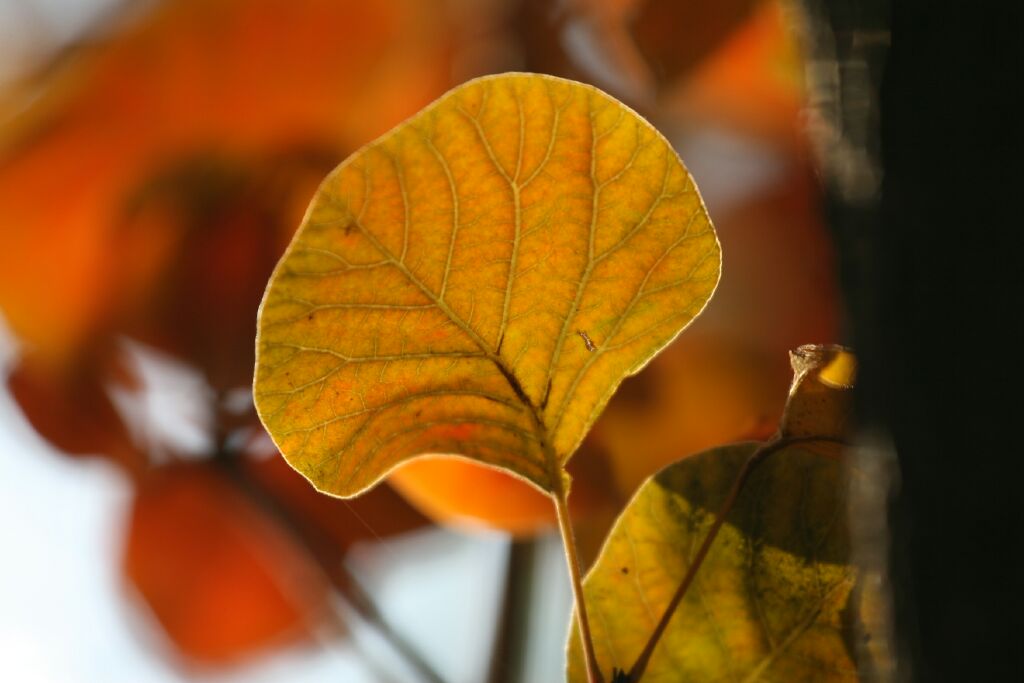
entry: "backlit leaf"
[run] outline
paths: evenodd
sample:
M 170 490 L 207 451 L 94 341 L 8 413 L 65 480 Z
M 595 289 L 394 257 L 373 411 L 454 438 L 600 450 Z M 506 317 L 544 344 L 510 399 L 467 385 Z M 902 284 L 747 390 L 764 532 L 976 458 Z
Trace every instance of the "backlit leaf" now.
M 685 681 L 871 681 L 880 668 L 862 645 L 876 632 L 880 600 L 876 581 L 852 561 L 851 542 L 846 521 L 848 478 L 862 476 L 839 459 L 825 455 L 805 444 L 794 444 L 773 453 L 753 471 L 659 643 L 642 678 L 645 683 Z M 748 443 L 717 448 L 673 464 L 646 482 L 619 518 L 584 586 L 598 660 L 606 677 L 614 668 L 629 671 L 669 602 L 742 467 L 760 444 Z M 780 434 L 795 438 L 813 433 L 832 438 L 838 413 L 847 413 L 853 363 L 851 354 L 835 347 L 802 347 L 793 354 L 796 377 Z M 586 680 L 576 632 L 570 642 L 569 681 Z
M 701 311 L 718 281 L 721 252 L 693 181 L 666 140 L 636 114 L 595 88 L 547 76 L 511 74 L 475 80 L 458 88 L 349 159 L 325 180 L 267 290 L 259 320 L 255 397 L 261 417 L 287 459 L 323 491 L 350 497 L 371 486 L 401 461 L 426 453 L 459 455 L 509 469 L 548 492 L 561 489 L 561 469 L 623 378 L 639 370 Z

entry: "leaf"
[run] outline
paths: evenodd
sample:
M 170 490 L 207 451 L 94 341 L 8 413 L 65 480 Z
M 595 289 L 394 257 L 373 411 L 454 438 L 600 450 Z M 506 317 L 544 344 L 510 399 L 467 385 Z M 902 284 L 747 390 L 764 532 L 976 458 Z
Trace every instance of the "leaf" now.
M 852 561 L 851 543 L 846 521 L 848 477 L 861 476 L 842 462 L 798 442 L 779 449 L 753 469 L 710 550 L 653 653 L 642 679 L 645 683 L 677 681 L 839 681 L 870 680 L 876 665 L 860 646 L 875 630 L 880 598 L 874 581 Z M 740 471 L 760 445 L 751 443 L 716 448 L 673 464 L 646 482 L 620 517 L 584 584 L 597 658 L 605 675 L 615 668 L 629 672 L 675 592 Z M 781 433 L 795 439 L 811 432 L 834 438 L 837 414 L 847 413 L 853 364 L 851 354 L 835 347 L 803 347 L 793 353 L 796 375 Z M 576 630 L 570 639 L 569 681 L 586 680 Z
M 351 497 L 372 485 L 400 462 L 420 454 L 460 455 L 510 470 L 548 492 L 563 490 L 562 468 L 623 378 L 638 371 L 701 311 L 719 279 L 720 254 L 716 237 L 691 178 L 666 140 L 632 111 L 594 88 L 548 76 L 511 74 L 477 79 L 461 86 L 346 161 L 326 179 L 268 287 L 259 316 L 255 397 L 261 418 L 288 461 L 324 492 Z
M 840 347 L 805 345 L 791 352 L 790 357 L 794 373 L 793 385 L 780 428 L 780 435 L 785 438 L 804 438 L 818 436 L 841 438 L 847 433 L 852 404 L 851 390 L 856 376 L 856 363 L 853 355 Z
M 29 424 L 56 449 L 72 455 L 104 455 L 136 474 L 147 467 L 146 456 L 135 441 L 130 429 L 111 400 L 110 389 L 114 387 L 123 392 L 135 392 L 137 380 L 125 366 L 122 358 L 109 347 L 83 353 L 89 361 L 71 368 L 56 370 L 47 363 L 38 361 L 32 353 L 24 355 L 12 368 L 7 378 L 7 387 Z
M 124 549 L 123 571 L 179 652 L 197 664 L 229 664 L 274 645 L 312 640 L 315 633 L 325 628 L 325 605 L 330 598 L 330 586 L 314 558 L 217 468 L 206 464 L 191 463 L 166 467 L 141 482 L 132 506 Z

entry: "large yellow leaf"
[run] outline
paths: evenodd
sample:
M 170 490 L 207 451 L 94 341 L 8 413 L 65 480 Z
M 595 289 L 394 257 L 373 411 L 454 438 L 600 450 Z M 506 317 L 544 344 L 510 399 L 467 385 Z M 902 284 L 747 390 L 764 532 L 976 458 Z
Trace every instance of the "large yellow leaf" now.
M 840 459 L 824 453 L 805 438 L 841 439 L 842 417 L 848 414 L 853 362 L 851 354 L 833 347 L 803 347 L 792 354 L 795 375 L 786 414 L 775 443 L 785 444 L 753 469 L 687 592 L 675 611 L 642 676 L 643 683 L 695 681 L 784 681 L 788 683 L 875 680 L 885 668 L 878 580 L 855 564 L 846 520 L 849 477 L 862 476 Z M 763 445 L 748 443 L 717 448 L 673 464 L 645 482 L 618 520 L 584 585 L 597 659 L 606 677 L 615 669 L 629 672 L 676 591 L 745 463 Z M 569 681 L 586 681 L 578 632 L 570 640 Z
M 398 463 L 420 454 L 459 455 L 508 469 L 548 492 L 563 491 L 562 467 L 623 378 L 639 370 L 699 313 L 713 292 L 721 269 L 717 238 L 690 176 L 666 140 L 637 114 L 593 87 L 547 76 L 509 74 L 478 79 L 459 87 L 344 162 L 325 180 L 267 290 L 259 318 L 255 396 L 260 416 L 288 461 L 323 491 L 349 497 L 374 484 Z

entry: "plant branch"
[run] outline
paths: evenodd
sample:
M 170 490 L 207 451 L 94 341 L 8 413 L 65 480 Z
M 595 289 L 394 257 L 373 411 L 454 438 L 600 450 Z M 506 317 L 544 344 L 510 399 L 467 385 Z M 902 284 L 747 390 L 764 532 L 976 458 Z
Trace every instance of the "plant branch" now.
M 565 551 L 573 590 L 576 618 L 580 633 L 586 666 L 588 683 L 604 683 L 597 663 L 586 608 L 577 546 L 574 532 L 569 514 L 566 487 L 560 486 L 558 490 L 552 494 L 556 509 L 560 533 Z
M 428 683 L 445 683 L 440 676 L 409 641 L 394 629 L 382 614 L 370 596 L 363 587 L 342 564 L 339 571 L 344 572 L 345 584 L 335 581 L 335 585 L 344 601 L 370 626 Z
M 300 523 L 291 510 L 249 475 L 237 462 L 238 456 L 222 445 L 218 452 L 217 461 L 245 495 L 278 523 L 291 535 L 292 539 L 302 546 L 319 566 L 341 600 L 351 608 L 353 612 L 389 644 L 394 651 L 425 681 L 432 683 L 444 683 L 444 679 L 439 675 L 413 645 L 394 629 L 379 610 L 372 598 L 336 554 L 337 549 L 332 541 L 315 525 Z
M 627 683 L 638 683 L 646 669 L 654 650 L 665 631 L 674 613 L 703 563 L 726 518 L 733 508 L 742 490 L 754 469 L 772 454 L 787 447 L 801 443 L 820 442 L 844 443 L 842 439 L 820 436 L 783 438 L 777 435 L 756 449 L 743 464 L 702 543 L 643 649 L 626 677 Z

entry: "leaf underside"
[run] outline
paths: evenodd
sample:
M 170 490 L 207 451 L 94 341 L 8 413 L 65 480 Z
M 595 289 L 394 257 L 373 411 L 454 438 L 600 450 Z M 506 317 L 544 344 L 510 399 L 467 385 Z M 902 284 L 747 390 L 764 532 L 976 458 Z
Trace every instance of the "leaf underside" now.
M 884 600 L 877 574 L 855 564 L 847 521 L 849 478 L 864 476 L 846 463 L 838 445 L 846 436 L 856 364 L 851 352 L 836 346 L 804 346 L 790 353 L 795 376 L 775 443 L 784 444 L 754 468 L 656 647 L 641 680 L 645 683 L 696 681 L 775 681 L 782 683 L 883 680 L 889 664 L 885 648 Z M 596 653 L 602 671 L 630 671 L 680 584 L 745 463 L 762 444 L 747 443 L 716 448 L 675 463 L 646 481 L 619 517 L 584 585 Z M 573 683 L 586 681 L 578 634 L 575 630 L 570 637 L 568 677 Z
M 268 285 L 258 323 L 255 399 L 261 418 L 288 461 L 322 491 L 349 497 L 371 486 L 401 462 L 421 454 L 459 455 L 509 470 L 548 492 L 560 490 L 562 468 L 623 378 L 637 371 L 700 312 L 718 283 L 721 256 L 716 236 L 692 179 L 666 140 L 634 112 L 592 87 L 547 76 L 511 74 L 474 80 L 456 89 L 347 160 L 327 177 L 314 199 L 305 220 Z
M 850 542 L 845 520 L 846 506 L 843 466 L 835 459 L 794 446 L 775 453 L 753 473 L 657 647 L 643 678 L 644 683 L 695 681 L 873 681 L 858 640 L 864 636 L 864 613 L 874 613 L 881 597 L 872 593 L 861 572 L 851 565 Z M 677 463 L 647 482 L 616 524 L 599 559 L 584 583 L 597 657 L 604 672 L 616 667 L 629 670 L 675 591 L 743 462 L 758 444 L 743 444 L 715 449 Z M 569 681 L 586 681 L 577 634 L 570 641 Z

